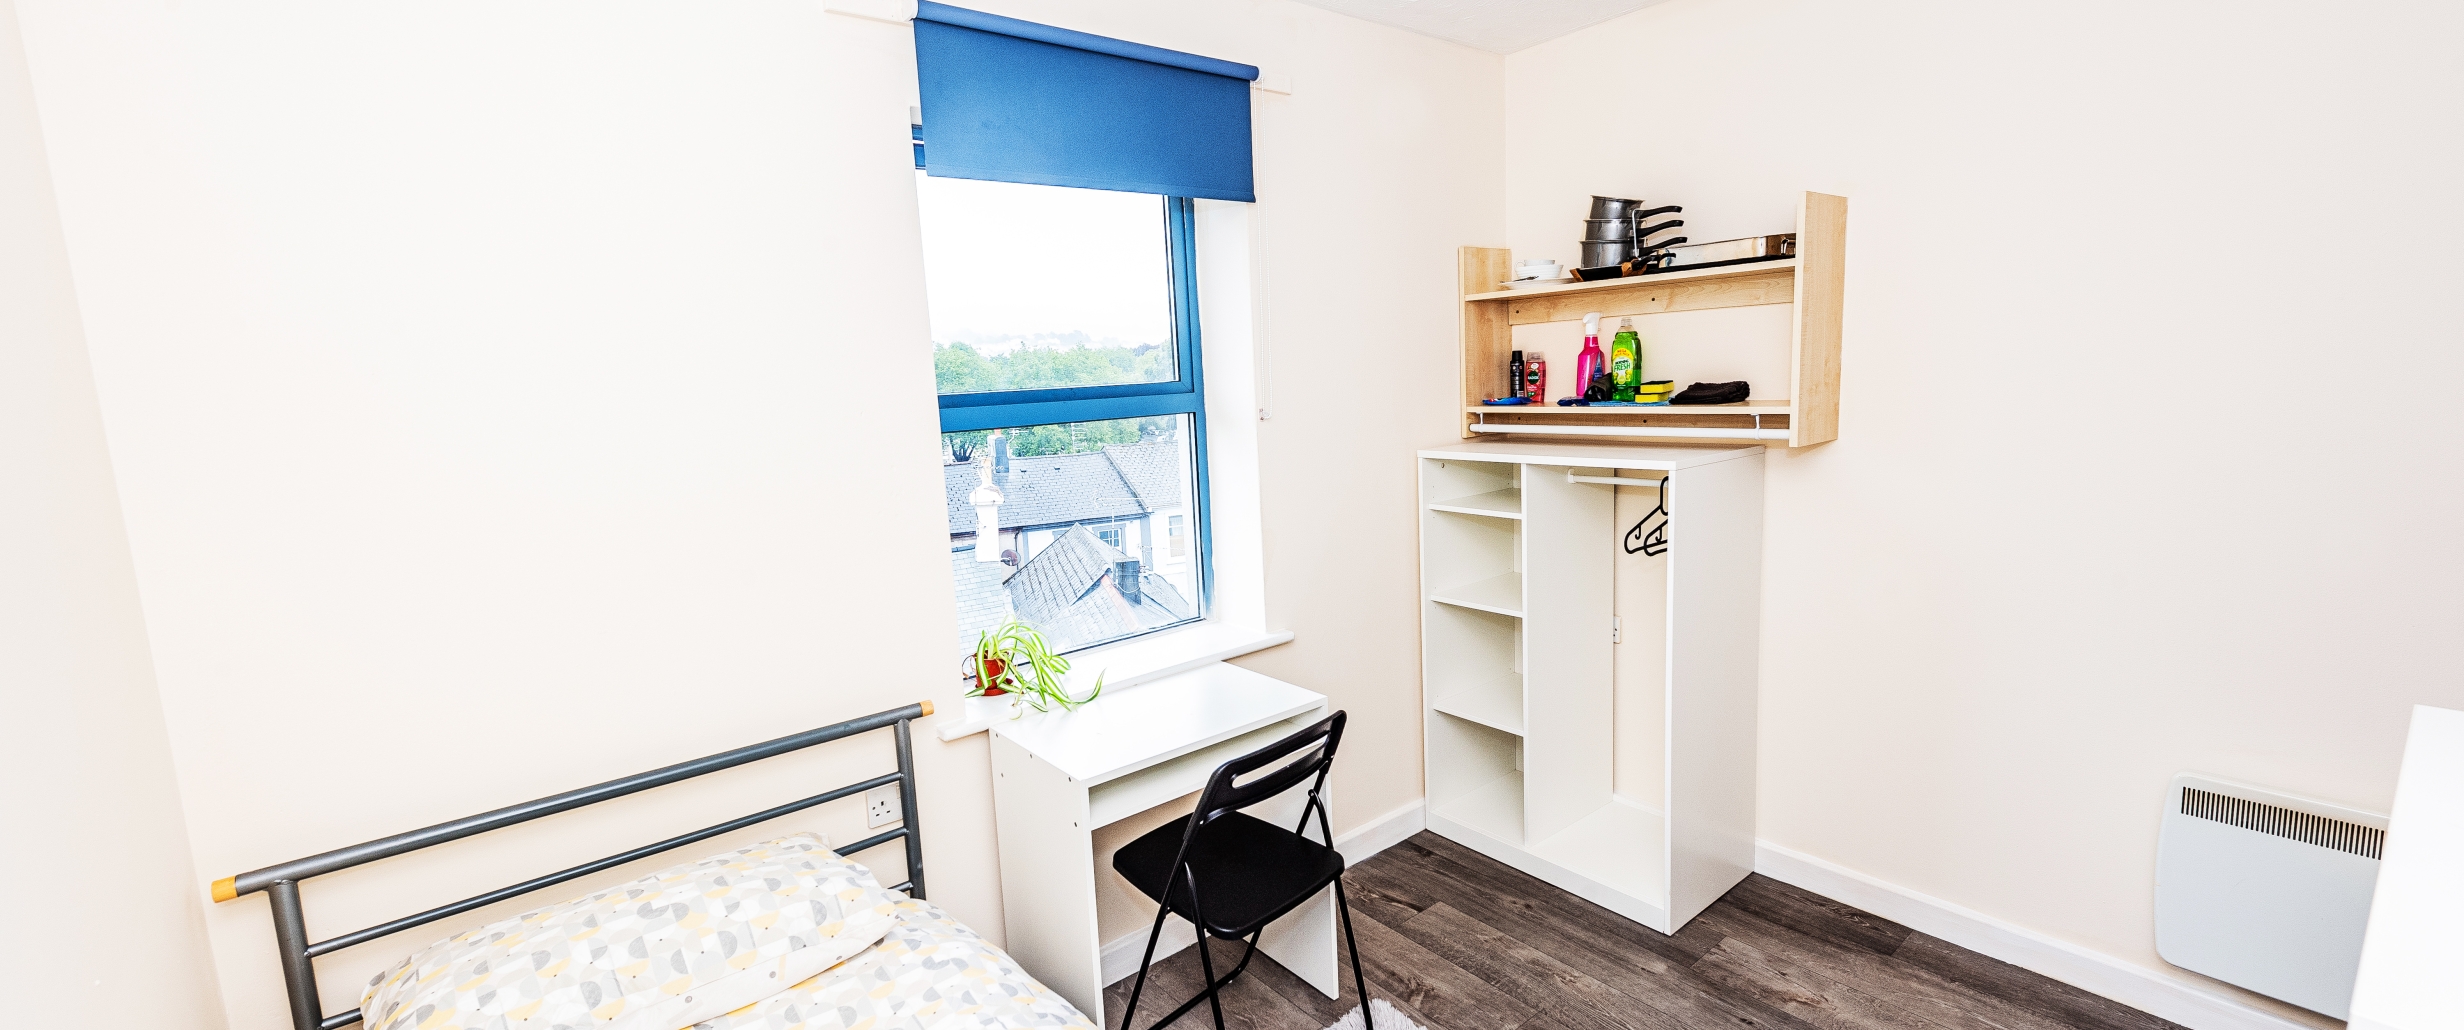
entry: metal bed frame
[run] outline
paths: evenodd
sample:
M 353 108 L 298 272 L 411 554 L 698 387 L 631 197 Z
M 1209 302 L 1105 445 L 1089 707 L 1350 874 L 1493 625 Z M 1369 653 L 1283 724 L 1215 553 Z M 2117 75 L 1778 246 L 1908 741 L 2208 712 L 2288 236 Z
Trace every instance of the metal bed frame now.
M 922 899 L 925 892 L 909 722 L 933 714 L 932 702 L 926 701 L 456 820 L 227 877 L 211 885 L 216 903 L 263 891 L 269 897 L 294 1030 L 330 1030 L 362 1021 L 359 1009 L 324 1017 L 312 963 L 317 957 L 513 897 L 893 783 L 899 785 L 902 825 L 834 850 L 843 857 L 903 838 L 908 880 L 891 888 Z M 302 880 L 882 728 L 895 728 L 896 771 L 336 937 L 309 941 L 298 887 Z

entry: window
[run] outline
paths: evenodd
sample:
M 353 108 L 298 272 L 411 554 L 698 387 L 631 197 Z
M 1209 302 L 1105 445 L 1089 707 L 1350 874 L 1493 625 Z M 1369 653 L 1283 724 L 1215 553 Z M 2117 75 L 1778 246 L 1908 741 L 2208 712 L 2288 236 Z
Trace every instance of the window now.
M 1061 651 L 1075 650 L 1198 620 L 1206 611 L 1204 431 L 1190 199 L 1155 195 L 928 176 L 917 175 L 943 442 L 942 463 L 963 648 L 1004 619 L 1015 618 L 1039 630 Z

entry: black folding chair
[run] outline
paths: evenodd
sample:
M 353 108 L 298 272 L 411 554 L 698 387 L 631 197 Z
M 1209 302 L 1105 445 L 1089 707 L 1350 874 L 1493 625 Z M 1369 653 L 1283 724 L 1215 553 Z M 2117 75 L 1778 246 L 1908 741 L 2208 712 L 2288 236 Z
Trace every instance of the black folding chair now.
M 1347 717 L 1339 712 L 1265 748 L 1223 764 L 1211 776 L 1192 815 L 1149 832 L 1114 853 L 1113 868 L 1160 906 L 1121 1025 L 1134 1030 L 1134 1016 L 1166 913 L 1179 915 L 1198 928 L 1197 945 L 1207 987 L 1154 1025 L 1161 1029 L 1204 1000 L 1210 1005 L 1217 1030 L 1225 1027 L 1218 992 L 1241 974 L 1255 954 L 1265 926 L 1333 885 L 1367 1030 L 1371 1030 L 1368 995 L 1341 881 L 1345 861 L 1334 848 L 1322 793 Z M 1273 797 L 1314 777 L 1299 824 L 1289 832 L 1238 811 Z M 1208 938 L 1248 939 L 1248 950 L 1230 974 L 1215 979 Z M 1318 750 L 1239 785 L 1234 782 L 1314 744 Z M 1313 811 L 1325 843 L 1309 842 L 1304 835 Z

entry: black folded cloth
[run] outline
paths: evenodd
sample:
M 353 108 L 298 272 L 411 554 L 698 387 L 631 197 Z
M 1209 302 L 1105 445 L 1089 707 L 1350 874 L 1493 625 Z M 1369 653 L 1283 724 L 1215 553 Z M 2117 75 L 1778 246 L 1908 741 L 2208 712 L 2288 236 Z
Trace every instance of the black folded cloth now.
M 1671 405 L 1704 405 L 1733 403 L 1746 400 L 1750 394 L 1750 384 L 1744 381 L 1721 383 L 1693 383 L 1670 400 Z

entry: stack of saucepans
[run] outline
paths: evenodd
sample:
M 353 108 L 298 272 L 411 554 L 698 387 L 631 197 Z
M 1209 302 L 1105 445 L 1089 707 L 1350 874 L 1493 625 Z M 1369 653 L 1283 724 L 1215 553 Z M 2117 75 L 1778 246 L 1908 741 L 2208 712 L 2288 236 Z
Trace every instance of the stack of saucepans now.
M 1680 213 L 1682 208 L 1674 205 L 1645 209 L 1639 200 L 1594 195 L 1591 201 L 1585 236 L 1581 243 L 1581 265 L 1576 274 L 1586 280 L 1615 277 L 1650 268 L 1650 262 L 1643 260 L 1666 247 L 1686 242 L 1684 236 L 1651 240 L 1655 234 L 1683 226 L 1683 220 L 1651 221 L 1655 218 Z

